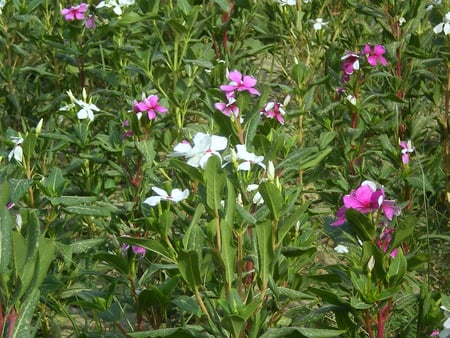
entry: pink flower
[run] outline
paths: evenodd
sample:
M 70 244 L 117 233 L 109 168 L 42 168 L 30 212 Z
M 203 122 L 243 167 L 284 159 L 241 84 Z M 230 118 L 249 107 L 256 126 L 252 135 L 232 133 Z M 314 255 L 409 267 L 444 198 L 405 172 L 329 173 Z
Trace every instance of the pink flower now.
M 228 77 L 231 82 L 227 85 L 220 86 L 220 89 L 226 94 L 227 98 L 234 96 L 234 90 L 239 92 L 244 91 L 248 91 L 250 94 L 259 96 L 260 95 L 259 91 L 254 88 L 257 82 L 257 81 L 254 77 L 247 75 L 242 75 L 239 71 L 235 70 L 228 74 Z
M 410 140 L 406 141 L 401 141 L 400 143 L 400 147 L 403 149 L 401 150 L 402 156 L 402 160 L 403 164 L 408 164 L 409 162 L 409 157 L 410 153 L 414 152 L 414 148 Z
M 88 29 L 95 29 L 96 26 L 95 21 L 95 16 L 93 15 L 88 15 L 90 16 L 86 19 L 85 23 L 85 27 Z
M 377 244 L 380 249 L 385 253 L 389 250 L 389 246 L 393 238 L 393 234 L 395 231 L 395 229 L 390 227 L 386 227 L 381 234 L 379 240 L 377 240 Z M 394 248 L 390 253 L 389 255 L 393 258 L 395 258 L 398 252 L 398 248 Z
M 214 107 L 220 111 L 227 116 L 231 116 L 232 114 L 236 117 L 238 117 L 239 113 L 239 108 L 236 104 L 236 99 L 232 96 L 228 98 L 228 103 L 219 102 L 214 104 Z
M 376 45 L 372 51 L 370 44 L 366 44 L 363 50 L 363 53 L 366 54 L 368 63 L 372 66 L 376 66 L 377 65 L 377 61 L 384 66 L 386 66 L 387 62 L 383 55 L 386 51 L 385 47 L 381 45 Z
M 369 181 L 365 181 L 355 190 L 354 190 L 349 194 L 343 197 L 344 206 L 339 209 L 336 215 L 338 219 L 330 225 L 337 226 L 341 225 L 346 221 L 345 212 L 349 209 L 353 209 L 365 214 L 381 210 L 388 220 L 392 220 L 393 216 L 398 216 L 402 210 L 397 206 L 393 200 L 385 200 L 385 194 L 383 186 L 377 190 L 375 182 Z
M 285 120 L 284 121 L 283 115 L 285 115 L 286 114 L 283 108 L 281 107 L 284 106 L 280 103 L 276 103 L 272 101 L 270 103 L 269 101 L 261 111 L 261 113 L 265 115 L 267 117 L 272 119 L 275 118 L 277 119 L 279 123 L 283 125 Z
M 162 113 L 164 113 L 168 111 L 166 108 L 158 104 L 159 99 L 157 95 L 152 95 L 146 98 L 143 98 L 143 101 L 137 102 L 134 103 L 134 111 L 139 114 L 137 118 L 140 118 L 142 112 L 147 112 L 148 120 L 152 120 L 156 118 L 156 114 L 157 112 Z
M 133 253 L 136 254 L 143 256 L 141 257 L 145 256 L 146 252 L 146 249 L 138 246 L 133 246 L 132 244 L 131 248 Z M 130 247 L 131 246 L 125 243 L 123 243 L 121 248 L 123 256 L 124 254 L 125 256 L 127 252 Z
M 88 9 L 88 5 L 83 2 L 76 6 L 72 6 L 68 8 L 61 9 L 61 13 L 66 21 L 83 20 L 85 16 L 85 13 Z
M 432 331 L 430 335 L 430 337 L 435 337 L 439 335 L 440 331 L 437 329 L 436 329 Z
M 353 74 L 354 70 L 358 70 L 360 66 L 359 65 L 359 55 L 353 52 L 347 51 L 343 57 L 340 59 L 343 60 L 341 67 L 343 71 L 342 81 L 343 83 L 347 83 L 350 79 L 350 75 Z

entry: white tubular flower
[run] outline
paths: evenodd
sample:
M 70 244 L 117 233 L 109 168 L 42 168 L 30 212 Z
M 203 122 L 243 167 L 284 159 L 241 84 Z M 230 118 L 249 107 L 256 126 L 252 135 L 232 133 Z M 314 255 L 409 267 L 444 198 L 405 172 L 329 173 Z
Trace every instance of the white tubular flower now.
M 14 145 L 13 149 L 9 152 L 8 157 L 8 159 L 10 162 L 13 157 L 17 162 L 22 162 L 23 156 L 23 151 L 22 146 L 21 146 L 24 140 L 20 137 L 11 137 L 11 139 L 14 143 Z
M 160 188 L 154 187 L 152 187 L 152 190 L 157 194 L 156 196 L 152 196 L 146 199 L 142 202 L 151 206 L 155 206 L 164 200 L 165 201 L 179 202 L 185 199 L 189 196 L 189 191 L 190 190 L 186 189 L 182 191 L 179 189 L 173 189 L 170 194 L 170 195 L 164 190 Z
M 249 153 L 247 150 L 245 145 L 236 145 L 237 154 L 236 152 L 237 159 L 243 161 L 243 162 L 238 165 L 238 170 L 249 171 L 252 163 L 256 164 L 260 166 L 265 169 L 266 167 L 264 163 L 261 162 L 265 159 L 264 158 L 263 156 L 258 156 L 253 153 Z
M 337 253 L 342 254 L 348 253 L 349 251 L 347 247 L 343 245 L 339 244 L 340 245 L 337 245 L 334 249 Z

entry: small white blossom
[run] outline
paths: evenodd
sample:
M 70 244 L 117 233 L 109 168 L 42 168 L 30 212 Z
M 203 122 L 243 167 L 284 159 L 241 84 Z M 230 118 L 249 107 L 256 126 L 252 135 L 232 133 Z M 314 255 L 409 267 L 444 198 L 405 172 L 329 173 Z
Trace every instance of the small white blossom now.
M 94 119 L 94 111 L 98 111 L 100 110 L 96 105 L 89 102 L 89 103 L 86 102 L 87 98 L 87 96 L 85 88 L 84 87 L 82 92 L 83 98 L 83 100 L 78 100 L 80 99 L 75 98 L 71 90 L 67 91 L 67 93 L 72 102 L 71 104 L 64 106 L 59 109 L 62 111 L 66 111 L 70 110 L 78 105 L 81 109 L 77 112 L 77 116 L 80 120 L 84 119 L 88 119 L 91 121 L 95 120 Z
M 261 194 L 259 192 L 255 192 L 257 193 L 253 196 L 252 203 L 255 204 L 263 204 L 264 202 L 264 201 Z M 247 191 L 250 192 L 258 189 L 259 187 L 259 185 L 257 184 L 249 184 L 247 188 Z
M 352 95 L 348 95 L 346 98 L 351 104 L 355 106 L 357 102 L 356 98 Z
M 297 1 L 298 0 L 276 0 L 276 2 L 282 6 L 288 5 L 291 6 L 295 6 Z
M 22 162 L 23 154 L 22 144 L 24 140 L 20 137 L 11 137 L 11 139 L 14 143 L 14 145 L 13 149 L 9 152 L 8 157 L 8 159 L 10 162 L 13 157 L 17 162 Z
M 237 149 L 236 155 L 237 159 L 243 161 L 243 162 L 238 165 L 238 170 L 249 171 L 251 166 L 253 163 L 258 165 L 265 169 L 266 167 L 264 163 L 261 162 L 265 159 L 264 158 L 263 156 L 258 156 L 253 153 L 248 152 L 245 145 L 236 145 L 236 151 Z
M 317 31 L 321 30 L 322 28 L 328 24 L 328 22 L 323 21 L 323 19 L 322 18 L 318 18 L 313 21 L 313 28 Z
M 450 12 L 447 12 L 444 17 L 442 22 L 437 25 L 433 28 L 433 32 L 437 34 L 444 32 L 447 36 L 450 32 Z
M 166 201 L 179 202 L 185 199 L 189 196 L 189 191 L 190 190 L 186 189 L 182 191 L 179 189 L 173 189 L 170 194 L 170 195 L 164 190 L 160 188 L 154 187 L 152 187 L 152 190 L 157 194 L 156 196 L 152 196 L 146 199 L 142 202 L 151 206 L 155 206 L 161 202 L 162 200 Z
M 340 245 L 337 245 L 334 249 L 337 253 L 342 254 L 349 253 L 349 251 L 347 247 L 343 245 L 339 244 Z
M 122 8 L 125 7 L 135 4 L 135 0 L 104 0 L 99 3 L 96 7 L 97 8 L 102 8 L 104 7 L 109 8 L 113 8 L 114 13 L 119 16 L 122 15 L 123 11 Z

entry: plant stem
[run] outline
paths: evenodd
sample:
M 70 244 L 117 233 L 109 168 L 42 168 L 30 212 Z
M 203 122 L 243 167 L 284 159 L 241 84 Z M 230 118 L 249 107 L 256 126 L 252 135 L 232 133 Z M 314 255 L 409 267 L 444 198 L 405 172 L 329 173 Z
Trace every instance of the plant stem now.
M 444 132 L 443 139 L 444 144 L 443 155 L 444 167 L 445 179 L 445 191 L 447 200 L 450 204 L 450 162 L 449 158 L 450 154 L 449 141 L 449 130 L 448 132 L 449 124 L 449 117 L 450 83 L 450 62 L 447 65 L 447 86 L 445 92 L 445 103 L 443 121 L 442 120 L 443 128 L 443 134 Z

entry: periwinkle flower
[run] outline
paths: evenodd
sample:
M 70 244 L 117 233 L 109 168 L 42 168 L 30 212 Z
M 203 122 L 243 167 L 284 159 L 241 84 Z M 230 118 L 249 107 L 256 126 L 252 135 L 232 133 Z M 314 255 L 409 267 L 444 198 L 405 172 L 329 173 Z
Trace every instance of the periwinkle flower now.
M 231 116 L 238 117 L 239 115 L 239 108 L 236 103 L 236 99 L 232 96 L 228 98 L 228 102 L 227 103 L 221 102 L 215 103 L 214 106 L 217 109 L 227 116 Z
M 408 164 L 409 162 L 409 157 L 411 153 L 415 150 L 410 140 L 406 141 L 401 141 L 400 143 L 400 147 L 402 148 L 401 152 L 402 156 L 402 160 L 403 164 Z
M 68 8 L 65 8 L 61 10 L 61 14 L 63 15 L 65 20 L 67 21 L 84 20 L 85 16 L 85 12 L 86 13 L 88 9 L 88 5 L 83 2 L 76 6 L 72 6 Z
M 267 103 L 261 111 L 262 114 L 271 119 L 276 119 L 279 123 L 283 125 L 285 121 L 283 117 L 286 113 L 283 108 L 283 104 L 272 101 Z
M 155 206 L 161 202 L 162 201 L 180 202 L 181 201 L 185 199 L 189 196 L 189 191 L 190 190 L 186 189 L 182 191 L 179 189 L 173 189 L 170 194 L 168 193 L 164 190 L 160 188 L 156 187 L 152 187 L 152 189 L 157 195 L 152 196 L 146 199 L 142 202 L 151 206 Z
M 11 137 L 11 139 L 14 143 L 14 145 L 13 149 L 9 152 L 8 157 L 8 159 L 10 162 L 13 157 L 17 162 L 22 162 L 23 157 L 23 153 L 22 144 L 24 140 L 23 138 L 19 137 Z
M 436 34 L 438 34 L 442 32 L 447 35 L 450 33 L 450 12 L 447 12 L 443 18 L 443 21 L 435 26 L 432 31 Z
M 168 111 L 167 108 L 164 107 L 158 104 L 159 99 L 157 95 L 151 95 L 147 98 L 143 93 L 143 97 L 142 101 L 136 101 L 134 104 L 134 111 L 139 115 L 137 115 L 139 120 L 140 119 L 142 115 L 142 113 L 147 112 L 147 116 L 149 120 L 154 120 L 156 117 L 156 113 L 164 113 Z
M 387 62 L 383 55 L 386 51 L 385 47 L 381 45 L 375 45 L 372 51 L 372 48 L 370 44 L 366 44 L 363 50 L 363 53 L 366 54 L 368 63 L 372 66 L 377 66 L 378 62 L 384 66 L 386 66 Z
M 220 88 L 226 94 L 227 98 L 233 97 L 235 91 L 239 92 L 246 91 L 253 95 L 259 96 L 260 94 L 258 90 L 253 87 L 257 84 L 257 80 L 253 76 L 247 75 L 242 75 L 242 73 L 236 70 L 232 70 L 234 71 L 229 72 L 228 77 L 231 82 L 226 85 L 221 85 Z
M 314 30 L 318 31 L 322 29 L 323 28 L 329 23 L 322 20 L 324 19 L 320 18 L 316 18 L 313 22 L 313 26 Z

